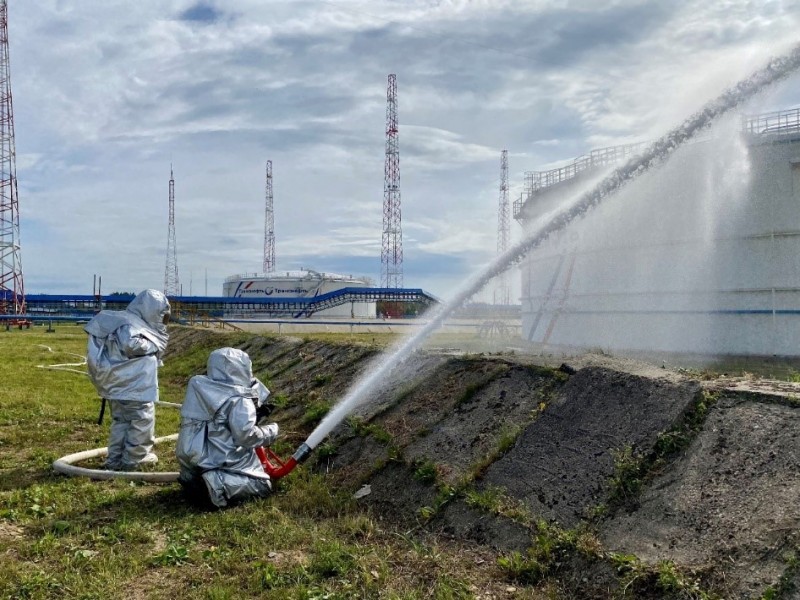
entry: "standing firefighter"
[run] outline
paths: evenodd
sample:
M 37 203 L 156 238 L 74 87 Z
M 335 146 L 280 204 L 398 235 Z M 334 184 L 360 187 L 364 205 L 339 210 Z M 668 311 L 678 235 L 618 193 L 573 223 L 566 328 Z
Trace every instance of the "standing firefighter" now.
M 111 470 L 136 470 L 140 465 L 157 462 L 157 456 L 153 453 L 155 417 L 154 402 L 158 400 L 158 382 L 157 371 L 168 342 L 167 326 L 170 313 L 170 305 L 165 295 L 153 289 L 139 293 L 124 311 L 102 310 L 86 325 L 85 330 L 89 335 L 87 359 L 90 378 L 101 397 L 110 403 L 112 419 L 106 467 Z
M 180 466 L 179 480 L 187 494 L 194 500 L 207 498 L 218 508 L 253 497 L 262 497 L 271 493 L 271 481 L 256 454 L 255 448 L 271 445 L 278 436 L 278 424 L 264 422 L 272 407 L 266 402 L 270 391 L 257 379 L 253 377 L 251 360 L 245 352 L 232 348 L 221 348 L 212 352 L 207 362 L 207 375 L 197 375 L 190 380 L 181 412 L 181 423 L 176 453 Z

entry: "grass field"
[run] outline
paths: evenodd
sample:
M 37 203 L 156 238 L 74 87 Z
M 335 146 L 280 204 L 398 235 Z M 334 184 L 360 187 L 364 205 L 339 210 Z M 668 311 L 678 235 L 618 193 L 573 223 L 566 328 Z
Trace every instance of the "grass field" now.
M 75 372 L 38 368 L 50 365 L 81 362 L 87 338 L 79 326 L 61 325 L 51 334 L 43 329 L 0 331 L 0 598 L 202 598 L 212 600 L 247 598 L 303 599 L 386 598 L 539 598 L 534 591 L 509 584 L 491 553 L 400 531 L 357 508 L 351 498 L 337 491 L 325 477 L 301 468 L 281 481 L 272 497 L 223 511 L 203 512 L 186 504 L 177 484 L 150 484 L 63 477 L 53 472 L 50 463 L 64 454 L 105 446 L 108 424 L 97 426 L 99 400 L 87 377 Z M 186 355 L 167 362 L 161 372 L 162 400 L 182 401 L 185 377 L 203 368 L 207 354 L 194 356 L 189 348 Z M 158 408 L 157 436 L 177 432 L 178 416 L 175 409 Z M 176 470 L 171 447 L 156 447 L 161 460 L 157 470 Z

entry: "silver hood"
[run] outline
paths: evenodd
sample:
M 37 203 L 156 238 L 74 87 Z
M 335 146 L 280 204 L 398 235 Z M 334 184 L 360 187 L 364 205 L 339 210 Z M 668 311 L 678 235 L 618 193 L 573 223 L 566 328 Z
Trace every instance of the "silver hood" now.
M 277 427 L 259 427 L 256 423 L 255 407 L 266 401 L 270 391 L 258 380 L 253 377 L 250 357 L 244 352 L 234 348 L 222 348 L 212 352 L 207 363 L 207 375 L 194 376 L 190 381 L 181 410 L 181 426 L 176 454 L 181 465 L 182 479 L 188 480 L 194 475 L 213 469 L 223 469 L 228 472 L 239 473 L 262 479 L 268 479 L 253 449 L 258 446 L 271 443 L 277 435 Z
M 100 312 L 85 326 L 84 330 L 91 335 L 99 339 L 105 339 L 123 325 L 130 325 L 133 335 L 142 335 L 157 345 L 161 353 L 165 350 L 168 339 L 167 329 L 163 319 L 170 314 L 170 305 L 165 295 L 157 290 L 149 289 L 138 294 L 123 311 L 104 310 Z

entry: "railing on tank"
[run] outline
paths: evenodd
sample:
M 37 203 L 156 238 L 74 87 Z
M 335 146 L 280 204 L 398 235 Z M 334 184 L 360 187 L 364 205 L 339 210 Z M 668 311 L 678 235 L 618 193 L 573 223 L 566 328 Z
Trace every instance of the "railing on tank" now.
M 254 278 L 265 275 L 262 273 L 252 272 L 254 273 L 247 273 L 232 275 L 225 278 L 224 282 L 227 283 L 244 279 Z
M 526 195 L 523 193 L 521 193 L 519 199 L 513 202 L 513 218 L 520 221 L 521 216 L 525 203 L 526 199 Z
M 518 200 L 513 203 L 513 217 L 518 220 L 522 219 L 526 202 L 548 188 L 575 178 L 582 172 L 592 168 L 610 165 L 621 161 L 640 152 L 648 142 L 643 142 L 593 150 L 588 154 L 580 156 L 565 166 L 545 171 L 525 172 L 525 190 Z M 753 115 L 742 115 L 742 132 L 752 135 L 779 135 L 800 133 L 800 108 L 776 111 Z
M 573 179 L 584 171 L 595 168 L 614 164 L 630 157 L 640 152 L 646 144 L 645 142 L 627 144 L 592 150 L 589 154 L 580 156 L 565 166 L 545 171 L 534 171 L 525 173 L 525 190 L 518 200 L 513 203 L 513 218 L 520 220 L 526 201 L 545 189 Z
M 592 150 L 589 154 L 578 157 L 566 166 L 546 171 L 525 172 L 525 191 L 527 196 L 533 195 L 541 190 L 574 178 L 581 172 L 592 168 L 614 164 L 639 152 L 645 144 L 641 143 L 627 144 Z
M 746 133 L 753 135 L 786 134 L 800 132 L 800 107 L 795 109 L 771 112 L 754 115 L 742 115 L 742 130 Z

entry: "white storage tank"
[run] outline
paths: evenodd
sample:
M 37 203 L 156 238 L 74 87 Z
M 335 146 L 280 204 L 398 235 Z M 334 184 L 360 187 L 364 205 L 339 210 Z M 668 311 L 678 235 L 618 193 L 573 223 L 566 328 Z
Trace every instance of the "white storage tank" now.
M 713 135 L 679 149 L 667 163 L 638 177 L 596 209 L 543 243 L 521 263 L 522 307 L 522 337 L 536 345 L 619 351 L 651 351 L 711 354 L 800 356 L 800 123 L 800 109 L 751 117 L 716 129 Z M 526 227 L 533 227 L 536 220 L 593 185 L 600 168 L 577 169 L 570 165 L 561 172 L 531 174 L 528 196 L 515 206 L 515 217 Z
M 227 277 L 223 285 L 223 297 L 251 299 L 265 298 L 313 298 L 345 288 L 366 288 L 371 287 L 367 281 L 350 276 L 331 273 L 318 272 L 308 269 L 291 271 L 279 271 L 263 274 L 241 274 Z M 376 302 L 358 302 L 350 301 L 343 304 L 314 313 L 314 317 L 353 318 L 376 318 Z

